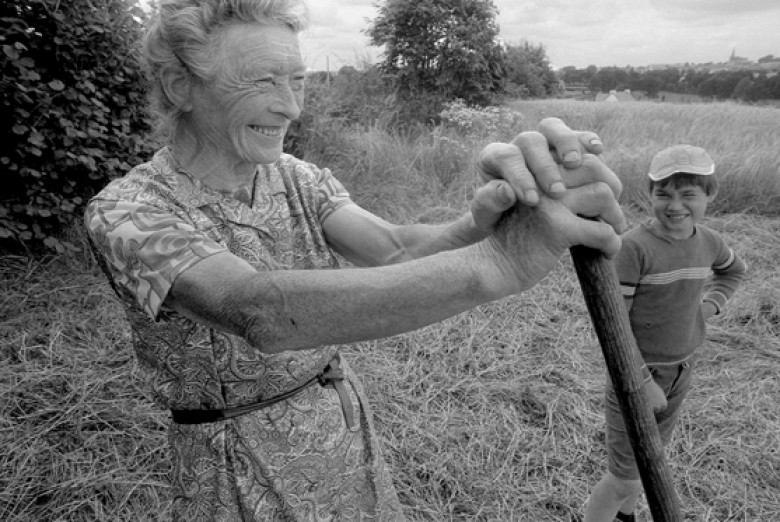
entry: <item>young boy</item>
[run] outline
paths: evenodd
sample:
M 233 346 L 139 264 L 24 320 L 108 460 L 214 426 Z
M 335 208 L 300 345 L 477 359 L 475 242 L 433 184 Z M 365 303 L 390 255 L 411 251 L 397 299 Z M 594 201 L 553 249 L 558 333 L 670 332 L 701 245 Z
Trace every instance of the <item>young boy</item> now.
M 704 149 L 687 145 L 677 145 L 661 151 L 653 158 L 648 175 L 654 219 L 628 232 L 623 239 L 623 247 L 615 262 L 633 333 L 645 364 L 646 390 L 665 447 L 670 441 L 682 402 L 689 389 L 695 351 L 705 340 L 705 320 L 720 313 L 744 277 L 746 266 L 726 244 L 719 234 L 699 224 L 717 191 L 713 161 Z M 609 470 L 593 490 L 587 505 L 585 522 L 635 521 L 634 510 L 641 488 L 638 471 L 614 391 L 608 377 L 606 389 L 606 440 Z M 712 273 L 712 281 L 704 295 L 705 282 Z

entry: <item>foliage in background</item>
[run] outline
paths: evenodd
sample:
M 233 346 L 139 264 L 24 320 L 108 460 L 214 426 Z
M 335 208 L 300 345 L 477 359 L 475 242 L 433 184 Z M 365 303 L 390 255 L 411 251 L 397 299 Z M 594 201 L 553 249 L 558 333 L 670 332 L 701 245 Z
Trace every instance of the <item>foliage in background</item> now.
M 132 0 L 7 0 L 0 5 L 0 68 L 3 74 L 0 83 L 0 162 L 3 189 L 0 195 L 0 247 L 9 248 L 23 245 L 31 249 L 43 244 L 61 251 L 70 245 L 57 239 L 58 233 L 76 217 L 85 201 L 111 178 L 124 174 L 131 166 L 146 158 L 149 148 L 142 136 L 150 123 L 144 111 L 145 103 L 141 73 L 134 50 L 144 14 Z
M 301 117 L 292 123 L 285 138 L 285 151 L 302 158 L 314 147 L 333 149 L 333 143 L 329 143 L 329 137 L 314 135 L 327 129 L 328 134 L 338 134 L 349 126 L 369 126 L 379 122 L 383 125 L 402 125 L 406 118 L 404 106 L 399 104 L 394 90 L 387 85 L 393 81 L 377 67 L 369 64 L 363 64 L 363 70 L 358 70 L 351 66 L 343 66 L 335 77 L 327 78 L 318 73 L 312 73 L 307 76 L 305 101 Z
M 524 119 L 521 113 L 505 106 L 476 107 L 467 105 L 463 100 L 456 100 L 445 105 L 441 115 L 442 127 L 455 130 L 460 139 L 474 142 L 478 145 L 491 141 L 510 142 L 524 125 Z
M 366 31 L 374 46 L 385 46 L 381 68 L 394 78 L 396 88 L 403 94 L 418 95 L 422 93 L 435 96 L 444 100 L 460 98 L 471 104 L 488 105 L 502 90 L 505 71 L 504 55 L 498 41 L 497 11 L 491 0 L 463 0 L 455 3 L 447 0 L 387 0 L 379 4 L 379 12 Z
M 569 65 L 559 71 L 560 78 L 567 84 L 573 84 L 585 86 L 592 91 L 628 90 L 645 92 L 649 98 L 656 98 L 660 91 L 700 95 L 705 98 L 723 101 L 733 99 L 745 102 L 752 102 L 771 99 L 780 100 L 780 75 L 762 71 L 743 70 L 711 72 L 708 68 L 678 67 L 655 70 L 640 71 L 632 67 L 602 67 L 590 66 L 582 70 Z
M 509 44 L 506 49 L 506 94 L 508 98 L 542 98 L 558 94 L 560 90 L 560 82 L 550 63 L 543 45 L 534 45 L 526 40 L 517 45 Z

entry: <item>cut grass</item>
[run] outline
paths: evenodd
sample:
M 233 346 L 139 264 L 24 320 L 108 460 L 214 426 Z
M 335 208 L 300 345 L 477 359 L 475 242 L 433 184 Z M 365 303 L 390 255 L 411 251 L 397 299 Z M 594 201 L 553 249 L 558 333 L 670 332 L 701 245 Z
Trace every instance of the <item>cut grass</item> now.
M 353 366 L 363 377 L 397 487 L 411 521 L 567 521 L 578 518 L 591 488 L 604 473 L 603 418 L 604 365 L 568 258 L 539 285 L 523 295 L 487 305 L 409 334 L 343 347 Z M 780 277 L 776 267 L 780 252 L 780 219 L 746 214 L 751 211 L 777 216 L 780 193 L 777 111 L 735 106 L 682 107 L 639 104 L 630 108 L 568 102 L 529 102 L 522 105 L 526 122 L 559 115 L 574 128 L 597 129 L 606 144 L 609 162 L 627 186 L 625 206 L 633 225 L 643 217 L 633 213 L 642 206 L 640 177 L 655 152 L 674 142 L 687 141 L 705 146 L 719 159 L 726 179 L 716 200 L 718 216 L 707 220 L 749 264 L 749 277 L 722 315 L 713 320 L 679 427 L 667 454 L 687 521 L 780 521 Z M 169 519 L 169 463 L 165 428 L 168 414 L 152 406 L 137 370 L 128 325 L 105 280 L 89 259 L 75 255 L 35 260 L 0 255 L 0 509 L 0 521 L 160 521 Z M 327 158 L 306 158 L 333 169 L 361 205 L 394 222 L 447 220 L 462 212 L 473 188 L 473 151 L 448 134 L 405 136 L 378 128 L 320 132 L 329 145 Z M 638 520 L 649 520 L 648 509 L 641 503 Z
M 604 380 L 603 363 L 569 259 L 565 259 L 542 283 L 526 294 L 488 305 L 409 334 L 344 347 L 352 366 L 362 375 L 399 493 L 412 521 L 470 520 L 567 521 L 580 515 L 589 491 L 604 471 L 602 392 Z M 70 520 L 77 521 L 167 520 L 168 512 L 166 414 L 152 406 L 137 373 L 128 327 L 101 274 L 87 261 L 72 256 L 34 261 L 16 257 L 0 258 L 0 442 L 0 519 L 12 521 Z M 780 254 L 780 220 L 739 214 L 708 219 L 708 224 L 721 232 L 750 266 L 749 279 L 724 312 L 710 327 L 709 341 L 702 349 L 693 388 L 668 456 L 687 521 L 764 521 L 780 519 L 780 340 L 780 282 L 774 262 Z M 646 505 L 641 502 L 638 520 L 651 520 Z
M 138 387 L 129 332 L 120 307 L 110 294 L 100 274 L 84 263 L 65 258 L 32 261 L 17 257 L 3 257 L 1 263 L 3 297 L 0 306 L 0 445 L 0 519 L 26 521 L 59 520 L 76 521 L 115 520 L 157 520 L 156 512 L 166 512 L 168 470 L 165 434 L 165 414 L 153 408 Z

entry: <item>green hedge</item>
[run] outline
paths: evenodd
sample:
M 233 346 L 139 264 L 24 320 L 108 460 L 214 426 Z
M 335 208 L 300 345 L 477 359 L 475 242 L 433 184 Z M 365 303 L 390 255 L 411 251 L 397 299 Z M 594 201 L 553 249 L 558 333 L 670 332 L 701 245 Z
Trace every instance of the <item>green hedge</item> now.
M 0 7 L 0 65 L 2 72 L 0 89 L 0 174 L 3 178 L 0 193 L 0 249 L 36 249 L 44 246 L 61 251 L 72 246 L 58 238 L 61 231 L 79 217 L 87 199 L 113 178 L 123 175 L 131 166 L 147 159 L 152 147 L 144 138 L 152 122 L 145 111 L 144 84 L 135 49 L 145 16 L 134 0 L 5 0 Z

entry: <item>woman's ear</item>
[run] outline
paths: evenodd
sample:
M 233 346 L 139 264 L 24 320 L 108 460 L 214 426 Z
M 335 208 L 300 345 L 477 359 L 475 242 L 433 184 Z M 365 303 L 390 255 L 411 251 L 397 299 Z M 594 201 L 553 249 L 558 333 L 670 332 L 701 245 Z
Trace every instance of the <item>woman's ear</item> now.
M 192 111 L 191 92 L 192 83 L 190 74 L 180 68 L 172 68 L 161 75 L 161 83 L 164 94 L 173 105 L 183 112 L 188 112 Z

